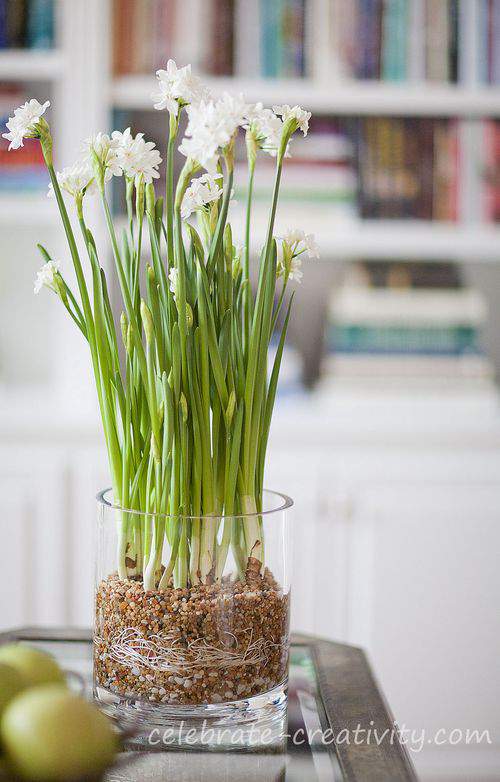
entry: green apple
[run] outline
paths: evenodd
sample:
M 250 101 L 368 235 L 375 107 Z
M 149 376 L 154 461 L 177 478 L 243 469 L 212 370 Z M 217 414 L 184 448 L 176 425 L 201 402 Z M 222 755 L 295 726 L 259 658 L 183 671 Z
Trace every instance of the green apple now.
M 12 666 L 5 663 L 0 662 L 0 719 L 6 707 L 10 701 L 26 688 L 27 684 L 25 677 L 16 669 Z
M 6 709 L 0 724 L 1 739 L 7 759 L 14 772 L 22 779 L 31 782 L 53 782 L 97 775 L 112 763 L 118 748 L 118 738 L 109 720 L 92 704 L 59 685 L 46 685 L 34 688 L 19 695 Z
M 50 655 L 36 648 L 22 644 L 8 644 L 0 647 L 0 663 L 5 663 L 16 669 L 24 678 L 28 686 L 34 686 L 42 684 L 55 683 L 63 684 L 66 680 L 63 672 L 54 658 Z

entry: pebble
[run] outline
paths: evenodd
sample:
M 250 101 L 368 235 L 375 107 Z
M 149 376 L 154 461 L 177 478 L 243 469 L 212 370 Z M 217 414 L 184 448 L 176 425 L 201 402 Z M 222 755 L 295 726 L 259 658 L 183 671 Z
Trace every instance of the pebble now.
M 122 695 L 146 698 L 152 703 L 175 703 L 184 704 L 217 703 L 258 694 L 274 686 L 285 677 L 287 662 L 288 616 L 289 606 L 288 597 L 278 590 L 267 570 L 258 586 L 253 578 L 250 585 L 225 579 L 222 584 L 197 585 L 194 591 L 169 588 L 163 592 L 151 591 L 145 593 L 139 580 L 122 582 L 116 574 L 101 582 L 96 595 L 96 622 L 95 662 L 97 682 Z M 152 654 L 146 652 L 148 668 L 146 673 L 136 659 L 128 665 L 116 661 L 110 655 L 113 637 L 123 630 L 135 630 L 140 643 L 155 643 L 154 636 L 173 638 L 176 657 L 162 662 L 161 670 L 151 670 Z M 210 648 L 210 667 L 199 668 L 200 657 L 190 668 L 189 643 L 196 641 L 195 649 L 200 650 L 205 642 Z M 258 663 L 243 662 L 249 639 L 269 644 Z M 236 653 L 241 648 L 243 664 L 228 666 L 229 659 L 223 655 Z M 134 648 L 135 654 L 145 654 L 143 645 Z M 179 656 L 183 651 L 187 657 L 184 667 Z M 219 650 L 220 662 L 213 656 Z

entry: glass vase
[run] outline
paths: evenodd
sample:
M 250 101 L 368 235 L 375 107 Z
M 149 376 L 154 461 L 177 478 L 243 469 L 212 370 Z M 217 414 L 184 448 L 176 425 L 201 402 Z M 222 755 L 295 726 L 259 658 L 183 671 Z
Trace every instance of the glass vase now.
M 165 729 L 182 725 L 192 733 L 192 725 L 224 728 L 258 722 L 263 726 L 282 724 L 286 713 L 289 643 L 290 589 L 290 497 L 264 490 L 259 512 L 232 516 L 175 517 L 122 509 L 114 504 L 111 489 L 98 494 L 94 648 L 94 696 L 106 711 L 130 726 L 143 739 L 148 736 L 161 737 Z

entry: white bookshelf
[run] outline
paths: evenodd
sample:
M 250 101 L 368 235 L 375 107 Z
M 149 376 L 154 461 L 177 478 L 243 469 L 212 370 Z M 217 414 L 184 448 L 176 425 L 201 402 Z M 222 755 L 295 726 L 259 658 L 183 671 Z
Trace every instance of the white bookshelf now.
M 215 94 L 231 91 L 242 92 L 249 101 L 261 101 L 269 105 L 287 103 L 307 106 L 313 113 L 325 115 L 426 116 L 475 118 L 500 116 L 500 90 L 496 87 L 465 87 L 453 84 L 445 85 L 430 83 L 419 86 L 412 84 L 391 84 L 350 80 L 344 84 L 327 84 L 311 79 L 244 79 L 237 77 L 206 77 L 205 82 Z M 118 77 L 112 81 L 110 89 L 110 102 L 117 108 L 133 110 L 150 110 L 152 106 L 151 94 L 156 86 L 154 76 L 131 75 Z

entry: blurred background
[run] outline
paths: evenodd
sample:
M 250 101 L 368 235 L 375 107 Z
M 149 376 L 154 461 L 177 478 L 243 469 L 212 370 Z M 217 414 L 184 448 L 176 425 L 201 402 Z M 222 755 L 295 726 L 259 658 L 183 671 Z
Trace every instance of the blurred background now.
M 166 113 L 153 111 L 154 72 L 171 57 L 203 74 L 216 94 L 228 88 L 265 104 L 298 103 L 313 111 L 309 137 L 296 138 L 284 178 L 277 232 L 294 226 L 316 234 L 322 260 L 305 262 L 286 353 L 271 440 L 267 484 L 296 498 L 293 628 L 365 647 L 399 723 L 416 731 L 488 730 L 491 742 L 428 744 L 412 757 L 423 780 L 500 780 L 500 621 L 500 413 L 497 382 L 500 361 L 500 0 L 0 0 L 0 113 L 4 121 L 27 97 L 50 98 L 57 169 L 74 162 L 84 138 L 96 131 L 131 128 L 156 141 L 163 155 L 167 128 Z M 70 264 L 54 202 L 46 199 L 47 177 L 36 142 L 9 156 L 3 139 L 0 149 L 0 515 L 3 587 L 0 592 L 0 628 L 32 623 L 90 625 L 92 614 L 94 496 L 109 481 L 87 351 L 57 301 L 47 292 L 33 297 L 33 277 L 40 264 L 35 242 L 43 242 L 69 275 Z M 272 161 L 262 159 L 258 170 L 253 245 L 258 248 L 270 195 Z M 232 217 L 234 232 L 241 240 L 245 181 L 242 145 Z M 120 215 L 120 184 L 113 196 Z M 99 210 L 91 218 L 99 235 Z

